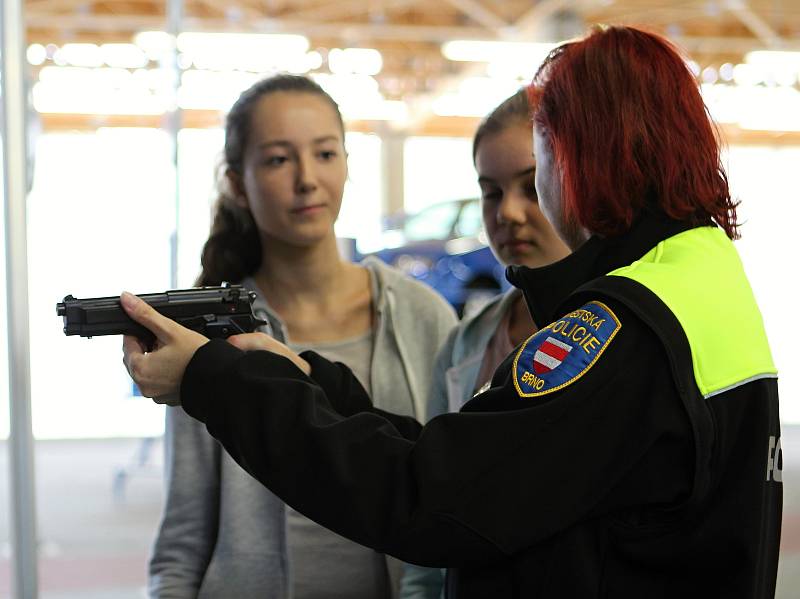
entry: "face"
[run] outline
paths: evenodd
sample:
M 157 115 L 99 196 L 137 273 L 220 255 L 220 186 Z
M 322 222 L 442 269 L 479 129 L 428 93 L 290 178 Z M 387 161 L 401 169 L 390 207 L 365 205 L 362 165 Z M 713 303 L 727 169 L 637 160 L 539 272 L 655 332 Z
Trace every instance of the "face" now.
M 577 249 L 589 236 L 588 232 L 577 225 L 569 222 L 564 217 L 560 176 L 554 162 L 552 149 L 548 139 L 534 129 L 533 134 L 533 147 L 537 166 L 535 180 L 535 185 L 539 198 L 539 202 L 542 212 L 561 238 L 571 250 Z
M 323 98 L 310 93 L 296 92 L 275 92 L 262 97 L 255 105 L 251 117 L 248 145 L 245 150 L 241 177 L 232 176 L 234 185 L 241 192 L 237 202 L 251 212 L 264 242 L 279 241 L 290 245 L 309 246 L 333 234 L 333 225 L 339 213 L 347 172 L 346 158 L 342 129 L 333 107 Z
M 543 215 L 534 184 L 534 173 L 538 170 L 532 154 L 531 139 L 531 126 L 520 119 L 519 123 L 511 124 L 498 132 L 485 136 L 478 145 L 475 158 L 475 163 L 481 189 L 484 226 L 493 252 L 500 262 L 507 265 L 511 264 L 538 267 L 559 260 L 568 254 L 569 250 L 555 232 Z

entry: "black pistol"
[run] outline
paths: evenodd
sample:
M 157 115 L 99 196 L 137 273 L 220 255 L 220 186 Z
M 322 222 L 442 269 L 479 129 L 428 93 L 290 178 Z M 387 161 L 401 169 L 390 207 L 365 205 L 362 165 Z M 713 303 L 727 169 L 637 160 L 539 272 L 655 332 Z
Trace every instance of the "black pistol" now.
M 232 335 L 253 332 L 257 327 L 267 324 L 264 320 L 256 318 L 252 311 L 252 303 L 257 295 L 239 285 L 229 285 L 224 283 L 219 287 L 203 287 L 139 295 L 142 299 L 163 315 L 209 338 L 226 338 Z M 150 347 L 155 340 L 154 335 L 143 326 L 133 321 L 121 307 L 119 296 L 81 299 L 68 295 L 57 306 L 57 315 L 63 317 L 65 334 L 86 337 L 113 335 L 134 335 Z

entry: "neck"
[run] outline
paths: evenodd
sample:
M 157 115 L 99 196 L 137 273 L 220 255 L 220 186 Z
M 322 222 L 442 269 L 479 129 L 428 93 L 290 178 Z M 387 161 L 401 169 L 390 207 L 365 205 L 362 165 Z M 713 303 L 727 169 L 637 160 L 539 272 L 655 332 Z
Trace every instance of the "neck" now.
M 288 301 L 306 300 L 319 302 L 324 298 L 328 298 L 335 289 L 341 286 L 343 274 L 347 266 L 338 253 L 335 236 L 332 234 L 318 243 L 307 247 L 298 248 L 273 239 L 262 239 L 263 255 L 261 265 L 254 277 L 259 286 L 265 291 L 271 305 L 276 308 Z
M 512 345 L 516 346 L 531 335 L 537 328 L 530 315 L 524 297 L 520 294 L 510 308 L 510 314 L 508 324 L 509 329 L 508 331 L 509 339 Z

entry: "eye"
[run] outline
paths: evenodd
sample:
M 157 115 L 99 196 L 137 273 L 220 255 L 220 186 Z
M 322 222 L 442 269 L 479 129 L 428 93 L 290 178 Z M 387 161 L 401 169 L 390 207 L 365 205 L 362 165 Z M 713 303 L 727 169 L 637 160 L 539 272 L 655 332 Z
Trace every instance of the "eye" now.
M 535 182 L 533 178 L 532 178 L 524 184 L 523 190 L 526 197 L 531 200 L 538 202 L 538 195 L 535 186 Z
M 337 155 L 337 152 L 333 150 L 324 150 L 319 153 L 320 158 L 325 161 L 329 161 L 334 159 Z
M 491 189 L 487 189 L 482 192 L 482 200 L 485 202 L 499 202 L 502 198 L 502 191 L 496 187 Z
M 274 155 L 263 158 L 262 164 L 269 167 L 277 167 L 283 165 L 288 159 L 288 157 L 283 155 Z

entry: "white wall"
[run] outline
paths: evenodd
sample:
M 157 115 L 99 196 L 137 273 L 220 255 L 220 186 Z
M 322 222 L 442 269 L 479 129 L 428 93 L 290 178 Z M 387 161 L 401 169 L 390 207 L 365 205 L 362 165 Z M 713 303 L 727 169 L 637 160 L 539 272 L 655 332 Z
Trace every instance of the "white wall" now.
M 32 399 L 34 435 L 39 438 L 138 436 L 159 435 L 163 430 L 163 413 L 150 400 L 132 396 L 132 385 L 121 362 L 121 338 L 115 337 L 93 338 L 65 337 L 61 320 L 56 314 L 56 303 L 68 294 L 81 297 L 118 295 L 123 290 L 141 293 L 167 290 L 170 279 L 170 238 L 174 221 L 174 204 L 168 184 L 172 176 L 168 135 L 154 129 L 101 129 L 94 133 L 58 133 L 43 135 L 38 142 L 34 188 L 28 200 L 28 225 Z
M 404 203 L 406 212 L 415 213 L 436 202 L 480 196 L 480 190 L 472 161 L 472 140 L 467 138 L 423 137 L 409 137 L 406 142 L 404 153 L 405 158 L 404 173 Z
M 8 437 L 10 430 L 8 363 L 7 354 L 8 347 L 7 326 L 0 326 L 0 440 Z M 5 212 L 4 207 L 0 212 L 0 322 L 5 323 L 7 318 L 7 294 L 5 236 Z M 2 143 L 0 143 L 0 179 L 2 178 L 4 165 Z M 0 183 L 0 203 L 4 203 L 4 186 Z
M 742 202 L 739 211 L 742 239 L 736 243 L 763 315 L 775 362 L 779 371 L 779 387 L 782 421 L 800 424 L 800 348 L 792 315 L 800 291 L 798 259 L 798 238 L 800 234 L 800 147 L 735 146 L 730 148 L 726 161 L 732 192 Z

